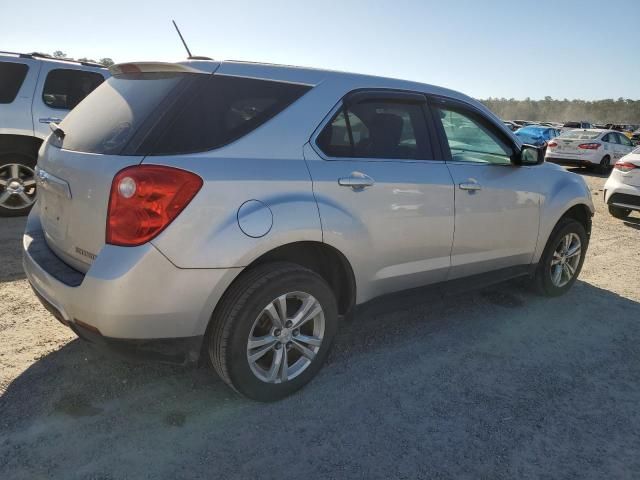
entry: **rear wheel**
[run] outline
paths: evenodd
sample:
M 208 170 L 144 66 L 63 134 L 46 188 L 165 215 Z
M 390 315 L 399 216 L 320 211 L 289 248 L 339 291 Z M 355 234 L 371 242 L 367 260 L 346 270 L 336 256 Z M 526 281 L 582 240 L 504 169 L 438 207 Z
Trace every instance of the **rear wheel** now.
M 611 167 L 610 162 L 610 158 L 607 154 L 601 161 L 598 167 L 598 173 L 603 174 L 607 174 L 609 171 Z
M 611 206 L 608 206 L 609 213 L 616 218 L 623 219 L 627 218 L 631 213 L 631 209 L 628 209 L 614 206 L 610 205 Z
M 0 156 L 0 216 L 20 216 L 25 215 L 29 212 L 36 200 L 36 189 L 35 172 L 36 158 L 20 153 L 8 153 Z
M 550 236 L 535 273 L 535 282 L 539 292 L 548 296 L 558 296 L 567 292 L 576 280 L 581 270 L 588 244 L 588 240 L 584 226 L 576 220 L 571 218 L 565 218 L 558 223 Z
M 241 394 L 258 401 L 274 401 L 293 393 L 311 380 L 322 367 L 335 337 L 338 317 L 335 297 L 327 283 L 314 272 L 294 264 L 286 263 L 272 263 L 259 266 L 247 272 L 235 282 L 224 296 L 214 315 L 208 346 L 210 359 L 216 371 L 225 382 Z

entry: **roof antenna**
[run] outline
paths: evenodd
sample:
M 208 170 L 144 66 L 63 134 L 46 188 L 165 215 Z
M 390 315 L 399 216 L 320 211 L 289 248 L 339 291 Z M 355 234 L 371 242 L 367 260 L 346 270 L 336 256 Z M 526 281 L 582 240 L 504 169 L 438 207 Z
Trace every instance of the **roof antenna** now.
M 174 19 L 172 22 L 184 46 L 188 54 L 188 58 L 192 58 L 192 55 L 180 31 Z

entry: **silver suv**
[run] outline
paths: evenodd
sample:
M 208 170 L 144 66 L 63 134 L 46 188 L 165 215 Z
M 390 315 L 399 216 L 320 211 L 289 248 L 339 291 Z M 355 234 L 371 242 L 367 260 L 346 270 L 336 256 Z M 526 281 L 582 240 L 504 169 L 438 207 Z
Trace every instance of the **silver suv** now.
M 38 53 L 27 54 L 0 52 L 0 216 L 18 216 L 27 214 L 36 199 L 36 185 L 34 174 L 38 151 L 43 141 L 51 132 L 48 124 L 61 122 L 68 112 L 108 77 L 110 72 L 103 66 L 95 63 L 56 59 Z
M 471 287 L 521 276 L 531 276 L 543 294 L 559 295 L 570 289 L 580 271 L 588 243 L 593 207 L 589 191 L 582 178 L 544 160 L 536 147 L 521 145 L 497 117 L 473 99 L 448 89 L 404 81 L 320 70 L 250 63 L 198 61 L 175 64 L 133 63 L 111 67 L 113 76 L 70 113 L 42 146 L 38 162 L 39 199 L 29 217 L 24 238 L 24 268 L 35 292 L 56 318 L 86 339 L 124 351 L 188 364 L 207 357 L 225 382 L 246 396 L 260 400 L 276 400 L 302 387 L 319 371 L 335 337 L 340 318 L 374 297 L 402 290 L 464 279 Z

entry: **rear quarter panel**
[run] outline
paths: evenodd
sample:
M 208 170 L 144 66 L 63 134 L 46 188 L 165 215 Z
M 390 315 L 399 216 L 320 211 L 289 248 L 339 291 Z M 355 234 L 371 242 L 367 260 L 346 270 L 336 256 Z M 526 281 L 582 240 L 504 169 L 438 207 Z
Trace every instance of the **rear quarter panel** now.
M 323 241 L 317 205 L 313 196 L 310 176 L 305 163 L 302 159 L 261 158 L 257 159 L 193 156 L 175 157 L 148 157 L 144 163 L 167 165 L 184 169 L 199 174 L 204 180 L 204 186 L 183 212 L 152 242 L 172 263 L 181 268 L 225 268 L 246 266 L 262 254 L 282 245 L 299 241 Z M 248 200 L 258 200 L 268 207 L 272 215 L 272 225 L 263 236 L 255 238 L 243 233 L 238 221 L 238 210 Z

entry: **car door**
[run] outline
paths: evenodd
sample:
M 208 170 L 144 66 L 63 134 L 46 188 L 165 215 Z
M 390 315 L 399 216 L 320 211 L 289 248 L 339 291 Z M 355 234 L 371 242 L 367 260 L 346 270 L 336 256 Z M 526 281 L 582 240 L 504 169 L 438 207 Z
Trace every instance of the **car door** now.
M 104 81 L 106 73 L 83 69 L 79 69 L 80 65 L 71 64 L 62 66 L 55 63 L 43 62 L 32 104 L 32 111 L 35 135 L 41 138 L 46 138 L 51 132 L 49 123 L 60 123 L 69 111 Z
M 615 132 L 611 132 L 603 137 L 603 148 L 605 153 L 611 157 L 610 164 L 613 165 L 621 156 L 621 150 L 622 152 L 619 136 Z
M 449 278 L 457 278 L 512 267 L 523 268 L 531 263 L 537 242 L 540 212 L 542 169 L 531 166 L 518 166 L 511 163 L 519 148 L 495 122 L 478 109 L 465 103 L 439 97 L 432 100 L 433 119 L 440 133 L 443 157 L 446 161 L 455 185 L 455 217 L 454 238 L 451 260 L 452 264 Z
M 629 138 L 626 135 L 619 133 L 617 135 L 619 139 L 620 144 L 619 146 L 620 150 L 620 154 L 619 158 L 621 158 L 626 155 L 630 153 L 634 150 L 633 144 Z
M 427 116 L 425 95 L 401 91 L 375 90 L 355 92 L 345 97 L 318 129 L 305 149 L 305 158 L 309 167 L 322 224 L 324 241 L 344 253 L 353 267 L 358 289 L 356 301 L 361 302 L 381 294 L 445 280 L 448 274 L 453 233 L 454 192 L 451 178 L 444 160 L 434 160 L 431 119 Z

